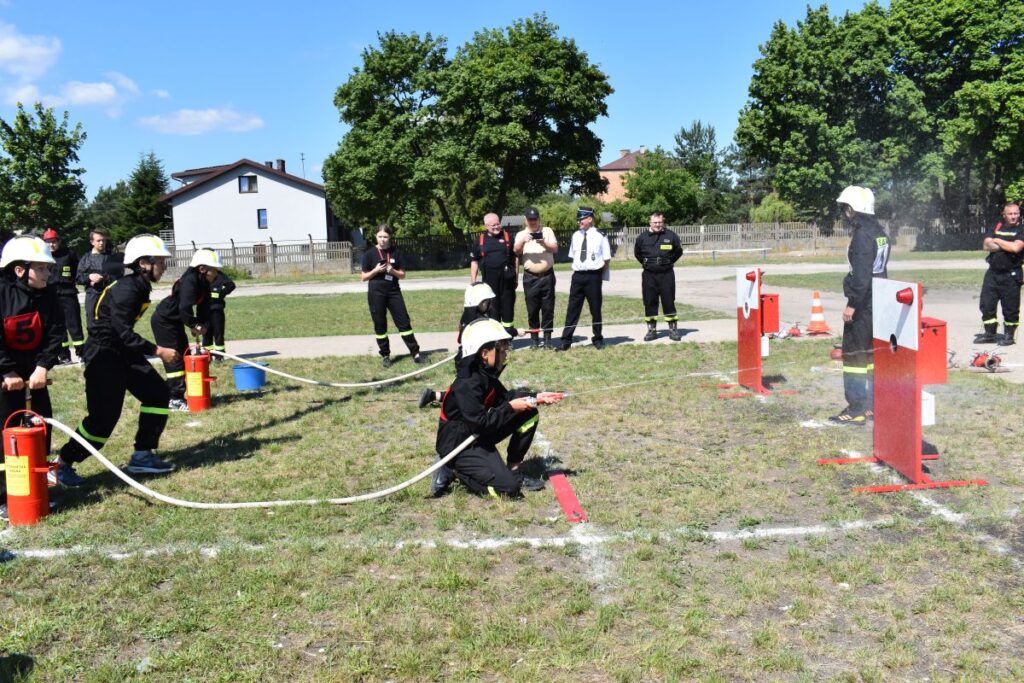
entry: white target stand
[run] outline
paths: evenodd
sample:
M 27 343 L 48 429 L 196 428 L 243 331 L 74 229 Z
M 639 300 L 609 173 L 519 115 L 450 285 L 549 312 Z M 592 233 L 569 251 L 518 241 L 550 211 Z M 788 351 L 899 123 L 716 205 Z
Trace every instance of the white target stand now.
M 768 395 L 774 393 L 793 394 L 798 392 L 791 390 L 774 392 L 763 384 L 762 359 L 769 355 L 768 334 L 779 332 L 779 294 L 761 294 L 763 272 L 759 267 L 736 269 L 737 317 L 737 355 L 738 375 L 736 383 L 715 385 L 720 389 L 742 387 L 748 391 L 720 394 L 718 398 L 741 398 L 756 395 Z
M 922 461 L 939 459 L 938 453 L 922 454 L 922 426 L 934 424 L 934 397 L 923 390 L 924 384 L 945 384 L 947 378 L 946 323 L 940 320 L 922 317 L 922 290 L 920 284 L 877 278 L 873 280 L 873 308 L 874 416 L 873 457 L 821 459 L 818 464 L 844 464 L 854 462 L 885 463 L 912 483 L 858 488 L 854 492 L 877 493 L 988 484 L 983 480 L 932 481 L 924 472 Z

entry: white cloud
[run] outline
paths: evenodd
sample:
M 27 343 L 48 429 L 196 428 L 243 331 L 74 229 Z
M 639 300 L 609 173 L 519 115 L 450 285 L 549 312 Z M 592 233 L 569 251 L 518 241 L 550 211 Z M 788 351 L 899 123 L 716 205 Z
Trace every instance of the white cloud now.
M 4 94 L 4 99 L 5 103 L 13 105 L 19 102 L 29 107 L 35 102 L 42 99 L 38 88 L 34 84 L 27 83 L 19 86 L 6 87 Z
M 129 97 L 134 97 L 140 95 L 140 90 L 137 84 L 130 78 L 116 71 L 109 71 L 103 75 L 115 84 L 120 92 Z
M 50 36 L 32 36 L 19 33 L 15 26 L 0 21 L 0 68 L 25 80 L 37 78 L 43 75 L 55 63 L 62 48 L 61 42 L 58 38 Z
M 156 89 L 152 91 L 154 96 L 161 99 L 167 99 L 170 97 L 170 93 L 165 89 Z
M 89 82 L 71 81 L 61 86 L 60 105 L 68 104 L 80 106 L 99 105 L 116 105 L 121 97 L 116 87 L 110 83 L 104 82 Z
M 200 110 L 182 109 L 163 115 L 158 115 L 140 118 L 139 123 L 144 127 L 149 128 L 161 133 L 176 135 L 198 135 L 215 132 L 243 133 L 261 128 L 264 124 L 263 120 L 256 115 L 239 112 L 229 107 Z

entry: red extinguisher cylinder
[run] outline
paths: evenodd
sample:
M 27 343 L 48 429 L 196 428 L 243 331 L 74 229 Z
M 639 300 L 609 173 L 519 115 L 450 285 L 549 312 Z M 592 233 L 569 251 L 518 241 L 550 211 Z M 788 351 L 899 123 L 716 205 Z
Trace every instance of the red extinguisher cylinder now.
M 211 355 L 205 348 L 197 351 L 190 346 L 184 355 L 186 394 L 186 399 L 190 412 L 198 412 L 210 409 L 212 400 L 210 385 L 216 378 L 209 375 Z
M 14 526 L 34 525 L 49 512 L 49 505 L 47 475 L 48 470 L 46 441 L 47 427 L 41 416 L 29 411 L 16 411 L 8 419 L 2 432 L 9 521 Z M 9 426 L 13 417 L 26 413 L 37 418 L 27 426 Z

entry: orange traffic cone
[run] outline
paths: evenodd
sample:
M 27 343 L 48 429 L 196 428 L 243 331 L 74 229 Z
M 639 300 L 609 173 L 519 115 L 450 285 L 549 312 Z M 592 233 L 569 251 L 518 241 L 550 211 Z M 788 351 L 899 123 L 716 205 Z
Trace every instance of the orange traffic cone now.
M 830 335 L 831 331 L 824 317 L 824 310 L 822 305 L 819 291 L 815 291 L 813 296 L 811 316 L 807 331 L 808 335 Z

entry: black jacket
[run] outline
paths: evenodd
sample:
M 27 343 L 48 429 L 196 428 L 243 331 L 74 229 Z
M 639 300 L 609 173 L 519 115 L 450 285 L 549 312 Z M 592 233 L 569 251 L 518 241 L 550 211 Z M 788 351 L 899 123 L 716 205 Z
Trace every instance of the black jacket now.
M 1015 254 L 1001 249 L 999 251 L 989 253 L 986 259 L 991 270 L 998 272 L 1010 272 L 1020 268 L 1024 260 L 1024 250 Z M 1006 226 L 1001 222 L 985 234 L 985 238 L 999 238 L 1010 242 L 1024 240 L 1024 223 L 1019 222 L 1017 226 Z
M 142 337 L 134 331 L 134 325 L 150 305 L 151 284 L 140 275 L 136 273 L 118 279 L 103 291 L 96 306 L 96 315 L 88 320 L 89 343 L 128 352 L 151 355 L 155 353 L 156 345 Z
M 90 251 L 81 257 L 78 261 L 76 283 L 83 286 L 87 289 L 93 289 L 100 292 L 109 284 L 123 275 L 123 269 L 118 267 L 112 272 L 112 266 L 120 266 L 116 259 L 112 259 L 110 254 L 95 254 Z M 95 284 L 91 284 L 89 275 L 98 274 L 104 277 Z
M 210 285 L 202 274 L 195 268 L 189 267 L 174 284 L 170 295 L 164 299 L 158 304 L 153 317 L 163 322 L 176 323 L 181 323 L 190 328 L 205 323 L 205 312 L 201 304 L 209 299 L 210 291 Z
M 436 451 L 443 456 L 450 452 L 469 436 L 475 433 L 478 437 L 477 444 L 488 449 L 494 449 L 499 434 L 516 416 L 510 405 L 508 392 L 499 380 L 497 374 L 483 366 L 477 356 L 462 358 L 457 365 L 457 373 L 455 381 L 443 396 L 436 443 Z
M 17 280 L 5 275 L 0 283 L 0 317 L 2 321 L 2 333 L 0 337 L 0 375 L 15 371 L 24 379 L 28 378 L 37 366 L 48 370 L 56 364 L 57 354 L 66 335 L 64 320 L 57 301 L 55 288 L 50 285 L 40 290 L 30 288 L 24 280 Z
M 210 285 L 209 307 L 212 309 L 224 309 L 226 304 L 225 298 L 235 290 L 236 285 L 223 271 L 219 271 L 215 279 Z
M 844 295 L 848 298 L 847 306 L 856 309 L 870 309 L 872 305 L 872 277 L 887 277 L 887 267 L 890 251 L 890 246 L 884 229 L 872 216 L 864 214 L 856 214 L 851 223 L 853 229 L 848 254 L 850 269 L 843 282 Z
M 671 230 L 665 229 L 659 233 L 653 233 L 649 229 L 637 237 L 634 248 L 634 256 L 643 266 L 646 271 L 659 273 L 669 271 L 682 255 L 683 251 L 678 235 Z
M 50 284 L 55 285 L 60 293 L 72 292 L 77 295 L 76 282 L 79 260 L 78 256 L 63 245 L 56 251 L 52 252 L 55 263 L 51 268 Z

